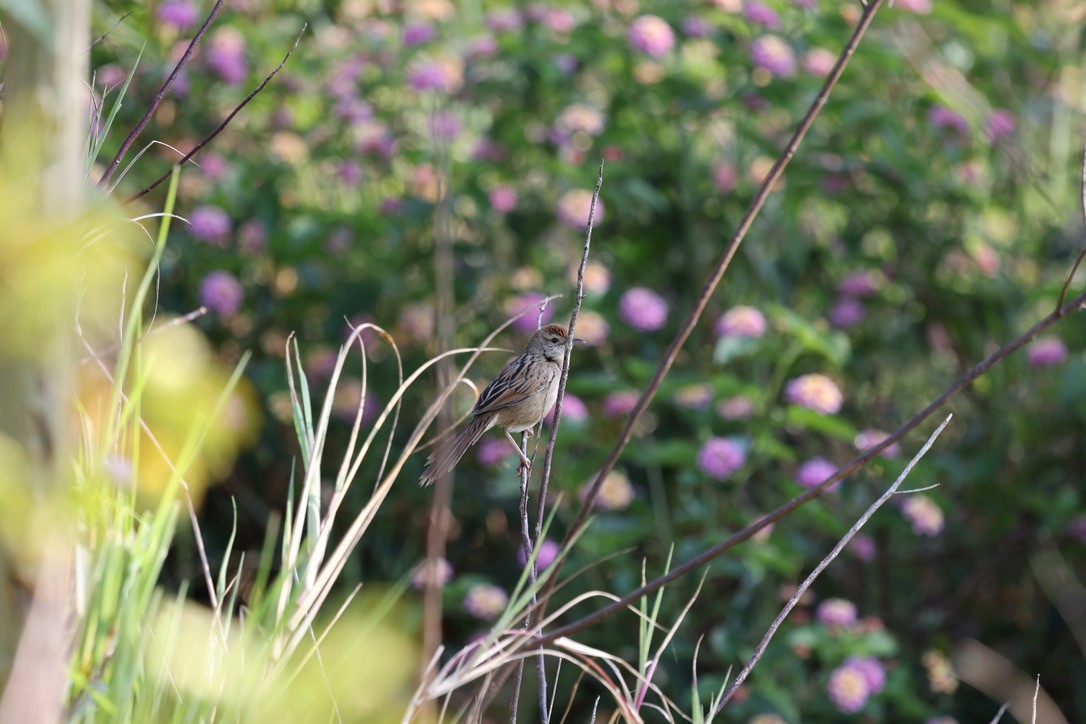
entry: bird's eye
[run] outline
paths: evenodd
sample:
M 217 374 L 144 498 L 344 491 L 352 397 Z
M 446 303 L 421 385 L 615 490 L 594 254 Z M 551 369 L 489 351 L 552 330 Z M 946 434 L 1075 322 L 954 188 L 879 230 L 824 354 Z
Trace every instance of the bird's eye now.
M 552 336 L 548 339 L 553 343 L 557 343 L 561 340 L 556 336 Z

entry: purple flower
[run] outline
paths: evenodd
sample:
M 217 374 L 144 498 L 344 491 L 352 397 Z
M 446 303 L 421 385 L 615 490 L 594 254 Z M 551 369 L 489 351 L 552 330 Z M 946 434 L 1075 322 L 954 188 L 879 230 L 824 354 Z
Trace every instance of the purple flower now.
M 112 63 L 99 67 L 94 71 L 95 81 L 95 85 L 107 89 L 118 87 L 127 79 L 128 71 L 118 64 Z
M 391 216 L 399 214 L 403 211 L 405 204 L 404 199 L 397 197 L 386 197 L 381 200 L 378 210 L 380 214 L 386 216 Z
M 387 160 L 392 157 L 395 147 L 395 140 L 385 124 L 375 120 L 357 124 L 352 128 L 355 141 L 355 149 L 360 155 L 374 154 Z
M 745 463 L 745 454 L 741 446 L 728 438 L 714 437 L 706 441 L 698 452 L 696 461 L 699 468 L 706 474 L 718 480 L 725 480 Z
M 210 206 L 202 206 L 193 211 L 189 219 L 192 232 L 196 238 L 216 246 L 224 247 L 227 243 L 231 228 L 231 221 L 227 213 L 218 207 Z
M 422 44 L 428 42 L 434 38 L 436 34 L 434 30 L 429 24 L 423 23 L 409 23 L 403 27 L 403 42 L 405 46 L 410 46 Z
M 490 467 L 496 466 L 509 456 L 515 454 L 512 447 L 504 437 L 492 436 L 483 438 L 476 448 L 475 456 L 479 463 L 485 466 Z
M 856 448 L 861 451 L 865 451 L 870 448 L 881 443 L 888 437 L 887 433 L 869 428 L 863 430 L 858 433 L 854 441 Z M 900 445 L 895 442 L 880 453 L 880 456 L 889 459 L 897 457 L 900 453 Z
M 820 457 L 814 457 L 801 464 L 797 469 L 795 475 L 796 482 L 802 486 L 808 488 L 817 486 L 837 473 L 838 467 L 824 458 Z
M 502 213 L 506 213 L 514 209 L 517 205 L 518 197 L 516 190 L 509 186 L 503 185 L 493 188 L 488 195 L 489 203 L 494 210 Z
M 216 271 L 207 275 L 200 284 L 199 295 L 202 304 L 220 316 L 225 317 L 231 316 L 239 310 L 244 296 L 241 284 L 235 276 L 225 271 Z
M 750 418 L 753 414 L 754 408 L 753 403 L 748 396 L 739 395 L 727 399 L 721 400 L 716 407 L 717 412 L 720 417 L 727 420 L 745 420 Z
M 1058 365 L 1066 360 L 1068 353 L 1066 346 L 1060 338 L 1052 336 L 1043 336 L 1036 339 L 1030 344 L 1027 350 L 1027 358 L 1030 365 L 1038 368 Z
M 503 612 L 508 602 L 508 595 L 500 588 L 491 584 L 476 584 L 469 589 L 463 601 L 465 610 L 471 615 L 482 620 L 494 620 Z
M 560 53 L 552 58 L 552 62 L 557 69 L 567 76 L 572 73 L 578 68 L 578 60 L 572 53 Z
M 832 51 L 822 48 L 814 48 L 806 53 L 803 60 L 803 70 L 814 77 L 822 77 L 828 74 L 835 64 L 837 57 Z
M 829 598 L 820 603 L 816 610 L 815 616 L 817 620 L 827 626 L 842 628 L 850 628 L 855 625 L 858 619 L 856 605 L 846 599 L 838 598 Z
M 454 140 L 460 134 L 460 124 L 458 119 L 453 112 L 445 110 L 441 110 L 435 112 L 430 119 L 430 131 L 434 139 L 446 141 Z
M 770 29 L 777 29 L 780 25 L 780 19 L 777 13 L 771 8 L 759 2 L 754 1 L 745 3 L 744 12 L 744 17 L 750 22 L 764 26 Z
M 606 417 L 611 418 L 626 416 L 631 413 L 640 398 L 640 394 L 634 391 L 623 391 L 609 394 L 604 400 L 603 405 L 603 410 Z
M 495 55 L 499 48 L 497 41 L 492 36 L 484 35 L 475 38 L 468 43 L 465 53 L 465 58 L 474 58 L 487 57 Z
M 716 321 L 715 330 L 718 336 L 723 337 L 758 338 L 764 336 L 767 326 L 766 319 L 759 310 L 751 306 L 739 305 L 728 310 Z
M 576 26 L 576 20 L 572 13 L 563 8 L 550 8 L 547 12 L 543 20 L 544 24 L 552 31 L 556 33 L 563 34 L 571 32 Z
M 514 32 L 520 30 L 523 25 L 523 19 L 520 13 L 516 9 L 510 8 L 499 10 L 488 13 L 484 19 L 485 26 L 490 30 L 497 33 L 510 32 Z
M 945 128 L 963 134 L 968 133 L 969 129 L 968 122 L 958 113 L 942 105 L 934 105 L 929 109 L 928 116 L 929 123 L 935 128 Z
M 866 562 L 873 559 L 876 551 L 875 542 L 871 537 L 863 534 L 857 534 L 846 547 L 851 553 L 859 559 Z
M 841 294 L 852 297 L 861 298 L 875 294 L 880 285 L 879 275 L 866 269 L 848 273 L 838 284 L 838 290 Z
M 898 9 L 920 15 L 925 15 L 930 14 L 932 7 L 932 0 L 900 0 L 896 3 Z
M 1011 112 L 1005 109 L 996 109 L 989 116 L 986 123 L 986 132 L 988 136 L 993 142 L 997 142 L 1013 134 L 1016 128 L 1015 118 Z
M 827 686 L 828 696 L 841 713 L 849 714 L 858 712 L 864 707 L 871 693 L 864 673 L 856 667 L 848 665 L 843 665 L 832 672 Z
M 454 574 L 451 564 L 445 558 L 435 558 L 424 561 L 415 571 L 411 578 L 411 586 L 416 589 L 423 589 L 429 585 L 442 586 L 449 582 Z
M 228 169 L 228 165 L 226 159 L 213 151 L 202 156 L 201 160 L 198 164 L 203 174 L 209 179 L 213 181 L 221 180 L 225 176 Z
M 813 410 L 822 414 L 835 414 L 840 410 L 843 403 L 843 396 L 840 390 L 832 380 L 823 374 L 807 374 L 792 380 L 786 385 L 785 396 L 788 402 Z
M 557 557 L 560 550 L 558 543 L 549 539 L 545 539 L 540 545 L 536 556 L 537 568 L 541 570 L 548 568 L 554 561 Z M 517 559 L 522 566 L 527 564 L 527 557 L 523 547 L 518 547 Z
M 793 50 L 784 40 L 774 35 L 764 35 L 754 41 L 751 48 L 751 56 L 756 67 L 763 68 L 774 76 L 785 77 L 793 75 L 796 69 L 796 59 Z
M 727 193 L 733 190 L 737 185 L 739 176 L 738 171 L 733 163 L 726 162 L 721 162 L 716 165 L 713 170 L 713 182 L 717 191 L 721 193 Z
M 361 182 L 362 176 L 362 168 L 358 162 L 348 159 L 338 162 L 336 171 L 341 181 L 347 186 L 356 186 Z
M 828 312 L 828 319 L 833 326 L 839 329 L 844 329 L 862 322 L 866 315 L 864 305 L 854 297 L 842 296 Z
M 245 57 L 246 45 L 244 38 L 240 32 L 230 27 L 224 27 L 214 32 L 209 41 L 206 58 L 207 66 L 225 82 L 232 85 L 238 85 L 246 79 L 248 72 L 247 62 Z
M 578 397 L 570 393 L 566 393 L 563 399 L 563 420 L 573 422 L 583 422 L 587 417 L 587 408 L 584 402 Z M 549 426 L 553 424 L 554 413 L 557 408 L 556 406 L 549 410 L 544 419 L 544 423 Z
M 655 15 L 642 15 L 634 20 L 630 27 L 628 34 L 628 40 L 632 48 L 638 52 L 657 58 L 665 55 L 673 49 L 675 40 L 674 34 L 669 24 L 661 18 Z
M 500 162 L 504 160 L 507 154 L 507 148 L 502 144 L 486 138 L 482 138 L 478 142 L 472 153 L 473 160 L 482 161 Z
M 657 330 L 667 322 L 668 305 L 660 296 L 653 291 L 646 288 L 637 287 L 629 290 L 622 295 L 619 305 L 619 315 L 628 324 L 638 330 L 649 332 Z
M 339 118 L 344 120 L 353 125 L 361 124 L 372 119 L 374 114 L 372 105 L 365 101 L 353 96 L 342 96 L 335 104 L 333 108 L 333 113 Z
M 557 215 L 559 220 L 566 225 L 576 229 L 586 229 L 588 222 L 588 218 L 592 202 L 593 192 L 583 189 L 573 189 L 562 195 L 557 204 Z M 602 199 L 597 199 L 592 221 L 595 228 L 604 220 L 604 207 Z
M 527 20 L 534 22 L 541 22 L 545 20 L 550 8 L 542 2 L 531 2 L 524 11 L 524 15 Z
M 910 494 L 901 504 L 902 513 L 910 523 L 916 534 L 931 537 L 938 535 L 944 529 L 944 516 L 941 509 L 932 498 L 923 494 Z
M 531 334 L 535 332 L 540 318 L 539 309 L 546 295 L 538 292 L 530 292 L 508 299 L 505 303 L 504 308 L 507 314 L 511 316 L 530 308 L 532 310 L 513 322 L 513 328 L 525 334 Z M 542 314 L 541 323 L 545 326 L 554 316 L 554 307 L 549 303 Z
M 850 656 L 845 662 L 845 666 L 850 666 L 860 671 L 863 675 L 868 686 L 868 690 L 872 693 L 878 693 L 884 689 L 886 681 L 886 672 L 884 668 L 877 658 L 870 656 Z
M 164 26 L 171 27 L 181 30 L 187 29 L 196 23 L 199 17 L 196 7 L 190 2 L 186 0 L 166 0 L 157 8 L 156 19 Z
M 460 72 L 453 64 L 429 60 L 421 60 L 411 65 L 407 72 L 407 81 L 411 88 L 418 91 L 434 90 L 444 92 L 453 92 L 461 83 Z
M 701 38 L 708 37 L 712 32 L 713 26 L 703 19 L 696 17 L 687 17 L 682 22 L 682 31 L 687 37 L 696 38 Z

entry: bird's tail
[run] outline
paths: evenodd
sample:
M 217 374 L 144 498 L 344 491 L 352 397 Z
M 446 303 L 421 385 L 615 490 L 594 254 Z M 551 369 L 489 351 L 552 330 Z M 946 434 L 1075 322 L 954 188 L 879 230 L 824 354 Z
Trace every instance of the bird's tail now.
M 493 423 L 493 418 L 488 415 L 474 418 L 452 437 L 443 441 L 427 459 L 427 465 L 420 479 L 420 485 L 427 486 L 431 484 L 440 477 L 451 471 L 470 447 L 477 442 Z

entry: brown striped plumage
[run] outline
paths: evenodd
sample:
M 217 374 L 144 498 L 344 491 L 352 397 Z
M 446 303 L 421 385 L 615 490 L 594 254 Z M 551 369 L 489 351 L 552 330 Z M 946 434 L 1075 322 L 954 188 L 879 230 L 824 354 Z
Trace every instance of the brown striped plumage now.
M 557 397 L 561 367 L 568 336 L 566 329 L 556 324 L 549 324 L 537 331 L 529 340 L 522 354 L 508 363 L 482 392 L 473 410 L 473 419 L 452 437 L 444 440 L 427 459 L 427 465 L 419 484 L 428 485 L 451 470 L 470 447 L 478 441 L 486 431 L 495 426 L 501 427 L 526 466 L 527 462 L 510 433 L 528 431 L 539 423 L 554 404 Z M 584 342 L 575 338 L 574 342 Z

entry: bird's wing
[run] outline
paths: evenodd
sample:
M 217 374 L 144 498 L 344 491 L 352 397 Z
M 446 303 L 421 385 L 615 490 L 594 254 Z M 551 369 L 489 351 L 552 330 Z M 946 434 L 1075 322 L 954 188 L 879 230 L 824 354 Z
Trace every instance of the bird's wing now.
M 529 363 L 528 357 L 522 356 L 510 362 L 482 392 L 473 410 L 475 415 L 498 411 L 519 404 L 546 387 L 548 381 L 538 376 L 524 374 L 524 369 Z

